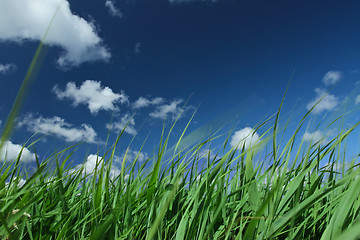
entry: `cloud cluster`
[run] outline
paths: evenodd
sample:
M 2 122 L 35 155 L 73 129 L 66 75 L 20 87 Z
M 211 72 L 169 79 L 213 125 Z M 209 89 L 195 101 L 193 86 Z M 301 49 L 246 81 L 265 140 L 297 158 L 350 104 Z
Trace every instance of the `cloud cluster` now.
M 180 103 L 184 102 L 183 101 L 182 99 L 177 99 L 179 100 L 175 100 L 168 104 L 166 104 L 160 105 L 156 107 L 155 111 L 152 112 L 148 115 L 154 118 L 165 119 L 170 114 L 173 119 L 174 119 L 181 113 L 182 109 L 183 108 L 179 107 Z
M 138 109 L 146 107 L 149 107 L 151 105 L 158 105 L 163 103 L 164 101 L 164 99 L 160 97 L 157 97 L 150 100 L 144 97 L 139 97 L 132 105 L 132 106 L 134 109 Z
M 316 88 L 315 91 L 317 96 L 316 97 L 316 98 L 309 103 L 308 102 L 307 108 L 309 111 L 312 107 L 316 106 L 315 107 L 312 111 L 312 113 L 317 114 L 319 114 L 323 112 L 324 111 L 329 111 L 334 109 L 338 106 L 340 102 L 339 98 L 334 95 L 329 94 L 324 90 L 320 88 Z
M 27 126 L 28 131 L 48 135 L 52 135 L 63 139 L 67 142 L 79 142 L 84 141 L 90 143 L 96 143 L 96 139 L 97 135 L 95 131 L 91 126 L 87 124 L 83 124 L 79 127 L 74 127 L 63 119 L 59 117 L 55 116 L 51 118 L 45 118 L 41 116 L 37 117 L 37 118 L 30 114 L 18 123 L 19 126 Z
M 0 149 L 0 161 L 10 161 L 18 158 L 19 154 L 21 151 L 22 150 L 20 161 L 25 162 L 36 161 L 35 154 L 31 152 L 30 151 L 28 148 L 24 147 L 24 149 L 22 145 L 12 143 L 11 141 L 6 141 L 4 144 L 2 149 Z
M 115 6 L 114 1 L 110 0 L 106 0 L 105 5 L 108 9 L 110 15 L 114 17 L 121 17 L 119 18 L 123 17 L 123 15 L 121 11 Z
M 71 12 L 70 3 L 66 0 L 4 0 L 1 2 L 0 15 L 0 41 L 10 41 L 20 43 L 24 41 L 38 41 L 42 40 L 46 45 L 62 47 L 63 51 L 57 60 L 58 66 L 65 68 L 79 65 L 85 62 L 100 60 L 107 61 L 110 57 L 110 52 L 104 45 L 101 38 L 99 36 L 93 23 L 87 21 Z M 50 26 L 45 38 L 43 38 L 49 26 Z M 50 27 L 52 17 L 54 19 Z
M 255 132 L 255 130 L 249 127 L 245 127 L 245 128 L 235 132 L 232 137 L 230 143 L 231 147 L 239 147 L 241 150 L 243 146 L 245 146 L 245 150 L 252 146 L 256 145 L 256 143 L 259 139 L 259 137 L 258 133 Z
M 339 71 L 328 71 L 323 78 L 322 81 L 326 86 L 333 85 L 337 83 L 342 77 L 342 73 Z
M 73 101 L 73 105 L 76 106 L 80 104 L 84 104 L 87 105 L 91 113 L 94 114 L 98 113 L 98 111 L 103 110 L 117 111 L 118 109 L 114 104 L 118 102 L 123 103 L 128 103 L 128 97 L 123 91 L 120 93 L 115 93 L 108 87 L 102 87 L 100 82 L 92 80 L 87 80 L 82 83 L 82 85 L 78 88 L 74 82 L 68 82 L 64 91 L 60 90 L 57 85 L 54 86 L 53 91 L 56 95 L 58 99 L 69 99 Z
M 192 106 L 187 107 L 183 110 L 180 105 L 183 101 L 183 99 L 178 99 L 165 103 L 165 99 L 160 97 L 151 98 L 140 97 L 134 102 L 130 104 L 128 96 L 122 91 L 119 93 L 115 93 L 111 88 L 102 86 L 100 81 L 90 80 L 86 80 L 79 87 L 73 82 L 68 82 L 64 90 L 60 89 L 58 85 L 55 85 L 52 90 L 59 100 L 69 99 L 75 107 L 81 104 L 87 105 L 88 108 L 92 114 L 97 114 L 100 110 L 113 111 L 119 111 L 118 104 L 127 104 L 134 110 L 136 110 L 152 106 L 156 107 L 148 114 L 153 118 L 166 119 L 170 114 L 170 118 L 175 119 L 182 111 L 186 111 L 193 108 Z M 125 114 L 118 120 L 111 124 L 107 124 L 105 128 L 118 130 L 122 131 L 126 126 L 125 132 L 131 135 L 136 135 L 137 133 L 135 126 L 135 121 L 130 114 Z
M 325 111 L 331 111 L 335 109 L 340 103 L 340 99 L 337 96 L 327 93 L 327 91 L 321 88 L 315 88 L 314 90 L 316 93 L 316 97 L 306 105 L 307 110 L 310 110 L 313 106 L 314 108 L 311 113 L 314 114 L 319 114 Z M 326 86 L 334 85 L 340 81 L 343 75 L 340 71 L 328 71 L 324 76 L 322 79 L 323 84 Z
M 127 114 L 126 114 L 120 118 L 120 120 L 111 124 L 107 124 L 106 127 L 106 128 L 111 129 L 113 129 L 121 131 L 126 127 L 125 132 L 131 135 L 136 135 L 137 133 L 136 129 L 134 128 L 135 124 L 135 122 L 131 115 Z
M 17 66 L 13 64 L 0 64 L 0 74 L 1 74 L 5 75 L 14 71 L 17 69 Z

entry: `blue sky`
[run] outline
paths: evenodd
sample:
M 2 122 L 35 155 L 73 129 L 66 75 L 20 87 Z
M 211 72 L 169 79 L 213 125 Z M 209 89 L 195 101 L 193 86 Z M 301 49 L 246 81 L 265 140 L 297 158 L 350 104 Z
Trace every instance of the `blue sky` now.
M 129 126 L 121 141 L 117 156 L 121 157 L 131 139 L 135 136 L 130 148 L 134 156 L 148 135 L 141 157 L 146 159 L 158 144 L 165 116 L 168 128 L 190 96 L 173 137 L 177 139 L 193 112 L 198 109 L 189 129 L 190 136 L 185 140 L 190 144 L 226 123 L 235 129 L 230 141 L 234 143 L 277 110 L 291 75 L 296 70 L 286 98 L 283 112 L 293 114 L 295 123 L 322 96 L 330 91 L 314 111 L 311 117 L 315 122 L 323 116 L 335 116 L 345 108 L 359 107 L 360 55 L 359 11 L 360 1 L 299 1 L 183 0 L 155 0 L 151 1 L 131 0 L 72 1 L 62 0 L 0 0 L 0 129 L 4 126 L 15 97 L 38 46 L 58 6 L 59 10 L 44 40 L 43 56 L 21 112 L 13 136 L 6 142 L 8 157 L 12 157 L 34 132 L 38 132 L 38 136 L 47 135 L 35 147 L 41 159 L 64 147 L 84 142 L 78 149 L 73 160 L 76 165 L 85 160 L 87 155 L 102 151 L 111 125 L 110 142 L 114 140 L 119 129 L 128 121 Z M 306 140 L 323 138 L 330 130 L 309 129 L 302 135 Z M 33 149 L 30 148 L 22 161 L 33 164 Z

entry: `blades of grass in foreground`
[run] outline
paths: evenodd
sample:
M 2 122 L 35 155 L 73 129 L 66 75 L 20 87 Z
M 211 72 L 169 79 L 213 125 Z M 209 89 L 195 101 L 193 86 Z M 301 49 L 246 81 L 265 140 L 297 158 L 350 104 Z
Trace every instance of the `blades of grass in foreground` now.
M 351 240 L 358 240 L 360 237 L 360 221 L 357 221 L 349 227 L 338 236 L 335 238 L 333 239 L 344 240 L 342 239 Z
M 328 239 L 333 239 L 339 236 L 341 233 L 347 218 L 350 214 L 352 207 L 360 195 L 360 178 L 358 177 L 360 174 L 360 170 L 350 175 L 358 178 L 354 181 L 351 181 L 349 187 L 346 192 L 341 199 L 341 201 L 338 206 L 329 223 L 321 239 L 321 240 Z M 349 178 L 349 174 L 348 176 L 345 178 Z M 348 180 L 352 180 L 351 178 Z
M 171 125 L 169 133 L 165 136 L 165 123 L 162 131 L 157 152 L 143 163 L 138 160 L 139 152 L 134 162 L 128 163 L 126 159 L 130 149 L 130 145 L 125 149 L 127 152 L 122 160 L 119 176 L 111 176 L 120 134 L 110 149 L 105 149 L 103 157 L 97 156 L 96 166 L 92 173 L 84 173 L 84 168 L 74 169 L 66 169 L 66 162 L 75 155 L 67 152 L 71 147 L 55 153 L 41 163 L 37 160 L 38 169 L 22 186 L 21 151 L 17 158 L 1 167 L 0 184 L 0 238 L 45 239 L 185 239 L 330 239 L 359 239 L 360 168 L 354 158 L 349 167 L 345 162 L 347 157 L 345 141 L 359 124 L 359 122 L 348 129 L 340 128 L 338 135 L 324 145 L 306 144 L 302 138 L 297 146 L 295 140 L 309 113 L 306 113 L 284 146 L 280 148 L 281 141 L 272 141 L 281 125 L 280 107 L 275 122 L 276 126 L 267 126 L 272 117 L 257 127 L 256 131 L 263 132 L 256 146 L 245 149 L 245 145 L 240 149 L 232 148 L 226 151 L 230 133 L 216 154 L 210 151 L 214 139 L 220 139 L 215 134 L 199 143 L 180 149 L 182 139 L 185 135 L 189 122 L 175 142 L 173 156 L 166 153 L 168 144 L 172 141 L 170 134 L 177 120 Z M 48 162 L 55 163 L 54 169 L 44 169 Z M 146 167 L 153 159 L 152 168 Z M 327 166 L 322 167 L 321 162 L 328 162 Z
M 173 186 L 167 190 L 159 206 L 156 217 L 149 231 L 149 233 L 146 238 L 148 240 L 153 239 L 156 233 L 158 228 L 166 213 L 169 206 L 174 199 L 174 196 L 177 191 L 181 175 L 183 174 L 184 170 L 183 164 L 180 164 L 180 165 L 173 179 L 170 184 Z

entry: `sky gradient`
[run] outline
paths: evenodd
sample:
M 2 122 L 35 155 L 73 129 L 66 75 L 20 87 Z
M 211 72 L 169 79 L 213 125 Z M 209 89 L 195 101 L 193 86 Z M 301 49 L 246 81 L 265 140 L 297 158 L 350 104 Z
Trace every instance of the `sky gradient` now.
M 192 144 L 226 124 L 234 130 L 230 140 L 231 147 L 253 131 L 254 127 L 276 112 L 292 75 L 292 79 L 285 101 L 283 113 L 294 117 L 288 128 L 294 128 L 302 116 L 323 96 L 323 101 L 314 109 L 311 118 L 315 122 L 325 116 L 338 116 L 345 108 L 349 110 L 360 106 L 360 31 L 360 1 L 307 1 L 177 0 L 154 0 L 150 1 L 134 0 L 79 1 L 56 0 L 0 0 L 0 129 L 4 126 L 14 100 L 41 39 L 44 44 L 42 54 L 24 105 L 18 118 L 13 136 L 5 144 L 6 154 L 0 155 L 1 160 L 14 158 L 23 144 L 35 133 L 46 136 L 36 144 L 36 151 L 42 160 L 61 148 L 83 142 L 73 160 L 76 165 L 87 159 L 90 166 L 97 152 L 101 155 L 108 135 L 110 142 L 114 141 L 118 132 L 128 124 L 116 156 L 120 159 L 131 140 L 129 162 L 135 157 L 143 143 L 147 139 L 140 157 L 142 162 L 149 157 L 158 145 L 163 124 L 169 127 L 179 113 L 184 110 L 173 134 L 176 140 L 196 109 L 197 111 L 188 131 L 189 135 L 184 138 L 185 144 Z M 306 129 L 301 133 L 305 141 L 325 139 L 336 132 L 336 126 L 325 130 L 319 129 Z M 23 153 L 23 162 L 34 164 L 34 150 L 30 148 Z M 245 143 L 246 147 L 260 136 L 260 131 Z M 358 115 L 353 115 L 350 122 L 359 121 Z M 351 142 L 350 146 L 358 146 L 357 142 Z M 353 141 L 359 140 L 356 134 Z

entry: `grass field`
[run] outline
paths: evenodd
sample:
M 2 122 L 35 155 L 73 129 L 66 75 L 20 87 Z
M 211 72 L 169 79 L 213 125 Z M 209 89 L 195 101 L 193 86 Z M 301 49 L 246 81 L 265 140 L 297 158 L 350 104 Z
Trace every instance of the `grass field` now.
M 37 164 L 37 171 L 28 177 L 20 175 L 20 156 L 12 162 L 5 162 L 1 168 L 0 187 L 0 236 L 5 239 L 197 239 L 360 239 L 360 170 L 354 159 L 351 164 L 346 164 L 341 148 L 347 136 L 357 127 L 358 123 L 347 129 L 341 131 L 325 145 L 301 143 L 296 149 L 294 142 L 309 113 L 300 121 L 294 133 L 281 150 L 275 138 L 278 127 L 279 111 L 274 117 L 273 125 L 265 131 L 257 145 L 245 150 L 242 146 L 226 151 L 219 151 L 217 155 L 200 155 L 212 138 L 207 139 L 184 151 L 175 148 L 175 153 L 165 158 L 169 135 L 162 133 L 157 153 L 142 164 L 135 161 L 130 164 L 123 162 L 120 174 L 116 176 L 111 175 L 111 168 L 117 143 L 121 135 L 104 156 L 99 156 L 97 169 L 85 176 L 83 169 L 72 169 L 64 166 L 71 155 L 71 149 L 65 149 Z M 151 169 L 144 167 L 150 160 L 153 164 Z M 56 167 L 49 171 L 47 165 L 55 163 Z M 320 162 L 326 159 L 328 165 L 321 167 Z M 26 178 L 26 183 L 19 184 L 20 178 Z M 223 143 L 224 150 L 228 143 L 227 139 Z
M 300 120 L 296 129 L 280 148 L 276 137 L 280 129 L 286 129 L 286 126 L 279 126 L 280 106 L 278 113 L 259 126 L 263 133 L 258 144 L 247 149 L 240 146 L 229 150 L 229 139 L 225 139 L 220 151 L 215 156 L 211 154 L 202 156 L 208 145 L 213 139 L 219 137 L 215 135 L 196 144 L 185 150 L 179 147 L 183 138 L 179 138 L 174 151 L 167 151 L 170 133 L 160 132 L 161 139 L 157 152 L 144 163 L 139 163 L 136 158 L 131 164 L 126 164 L 124 159 L 120 173 L 114 176 L 111 172 L 116 147 L 122 133 L 104 155 L 98 157 L 98 166 L 93 173 L 84 175 L 83 169 L 70 169 L 66 163 L 72 155 L 71 148 L 60 151 L 46 159 L 41 160 L 37 159 L 37 170 L 29 176 L 23 176 L 20 160 L 21 154 L 11 162 L 3 162 L 1 167 L 0 186 L 0 239 L 7 239 L 173 239 L 177 240 L 218 239 L 337 239 L 345 240 L 360 239 L 360 170 L 354 159 L 350 164 L 346 163 L 343 145 L 347 137 L 360 123 L 339 131 L 337 135 L 325 144 L 306 144 L 303 140 L 298 147 L 294 141 L 303 137 L 298 133 L 310 115 L 311 110 Z M 41 42 L 30 66 L 2 132 L 0 144 L 0 150 L 6 140 L 10 139 L 12 130 L 37 66 L 42 46 Z M 319 164 L 324 161 L 328 163 L 325 167 Z M 145 167 L 149 163 L 153 163 L 151 168 Z

